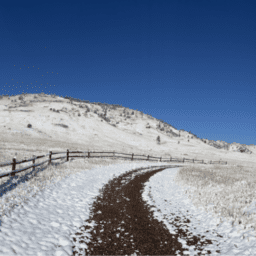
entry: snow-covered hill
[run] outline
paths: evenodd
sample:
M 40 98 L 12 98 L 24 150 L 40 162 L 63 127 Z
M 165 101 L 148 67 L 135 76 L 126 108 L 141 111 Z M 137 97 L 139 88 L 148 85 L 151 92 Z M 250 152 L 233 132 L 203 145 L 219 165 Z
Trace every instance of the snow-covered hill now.
M 233 143 L 230 145 L 224 142 L 217 141 L 217 142 L 200 139 L 195 135 L 189 132 L 177 129 L 171 125 L 143 113 L 142 111 L 126 108 L 119 105 L 111 105 L 86 101 L 82 101 L 43 94 L 25 94 L 8 97 L 4 95 L 0 100 L 0 137 L 2 144 L 2 148 L 19 150 L 21 144 L 28 149 L 35 153 L 43 151 L 48 153 L 49 150 L 57 151 L 65 149 L 74 150 L 106 150 L 139 154 L 143 153 L 147 155 L 167 158 L 171 157 L 176 158 L 184 158 L 202 160 L 206 162 L 211 161 L 220 161 L 236 162 L 240 160 L 248 162 L 255 161 L 253 155 L 256 151 L 255 145 L 249 146 Z M 160 144 L 155 140 L 160 136 Z M 0 163 L 6 159 L 0 158 Z

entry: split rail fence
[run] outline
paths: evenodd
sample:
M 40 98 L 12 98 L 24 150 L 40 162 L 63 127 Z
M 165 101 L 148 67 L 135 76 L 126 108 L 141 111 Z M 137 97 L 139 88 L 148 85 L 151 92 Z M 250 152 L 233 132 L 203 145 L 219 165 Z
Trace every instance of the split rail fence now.
M 106 157 L 123 158 L 133 160 L 155 161 L 166 162 L 185 162 L 185 160 L 193 163 L 198 162 L 204 164 L 204 160 L 187 159 L 183 158 L 184 159 L 172 158 L 172 157 L 164 159 L 157 157 L 141 155 L 134 155 L 134 153 L 130 154 L 125 153 L 109 152 L 102 152 L 70 151 L 69 152 L 68 148 L 66 152 L 55 152 L 49 151 L 49 153 L 44 155 L 38 156 L 33 155 L 33 158 L 27 159 L 20 161 L 16 161 L 16 157 L 13 158 L 12 162 L 10 162 L 0 163 L 0 167 L 2 167 L 12 165 L 12 172 L 4 173 L 0 174 L 0 178 L 8 176 L 15 176 L 15 174 L 26 170 L 32 168 L 35 170 L 35 166 L 36 167 L 48 162 L 48 166 L 49 165 L 53 162 L 51 161 L 54 160 L 62 159 L 66 158 L 66 161 L 69 161 L 69 158 L 81 157 L 86 158 L 86 157 L 91 158 L 95 158 L 100 157 L 98 158 Z M 33 161 L 33 165 L 25 167 L 26 168 L 16 170 L 16 166 L 17 164 L 21 164 L 27 162 L 31 162 L 29 161 Z M 47 160 L 38 164 L 35 164 L 35 160 L 41 158 L 46 157 L 49 156 L 49 160 Z M 52 158 L 52 155 L 59 154 L 64 154 L 62 153 L 66 153 L 65 157 Z M 102 156 L 91 156 L 91 154 L 107 154 L 105 153 L 112 154 L 114 155 Z M 213 162 L 213 161 L 208 162 L 211 164 L 215 163 L 220 164 L 227 164 L 227 162 L 217 161 Z M 70 156 L 71 153 L 83 153 L 84 155 L 80 155 Z M 127 155 L 125 156 L 116 156 L 116 154 L 123 155 Z M 144 158 L 136 158 L 139 157 L 146 157 L 146 159 Z M 131 157 L 126 157 L 129 156 Z

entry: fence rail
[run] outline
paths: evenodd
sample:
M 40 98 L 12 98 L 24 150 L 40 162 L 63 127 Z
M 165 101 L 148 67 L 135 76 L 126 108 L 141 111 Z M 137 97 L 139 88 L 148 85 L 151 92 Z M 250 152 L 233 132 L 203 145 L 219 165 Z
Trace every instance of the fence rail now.
M 185 162 L 185 160 L 195 163 L 195 161 L 200 162 L 205 165 L 204 160 L 201 160 L 189 159 L 183 158 L 184 159 L 172 158 L 172 157 L 164 159 L 157 157 L 142 155 L 134 155 L 134 153 L 130 154 L 126 153 L 110 152 L 106 152 L 74 151 L 69 151 L 67 148 L 67 151 L 61 152 L 55 152 L 49 151 L 49 153 L 44 155 L 38 156 L 33 155 L 33 157 L 29 159 L 27 159 L 20 161 L 16 161 L 16 157 L 13 158 L 12 162 L 10 162 L 0 163 L 0 167 L 2 167 L 12 165 L 12 172 L 8 172 L 6 173 L 0 174 L 0 178 L 2 178 L 8 176 L 15 176 L 15 174 L 26 170 L 32 168 L 35 170 L 35 167 L 39 166 L 45 163 L 51 164 L 53 159 L 54 160 L 62 159 L 66 158 L 66 161 L 69 161 L 69 158 L 82 157 L 86 158 L 109 157 L 122 158 L 134 160 L 135 160 L 157 161 L 153 159 L 149 159 L 152 158 L 159 159 L 161 163 L 162 162 Z M 16 166 L 17 164 L 21 164 L 27 162 L 31 162 L 29 161 L 33 161 L 33 165 L 28 166 L 24 168 L 16 170 Z M 49 156 L 49 160 L 46 160 L 38 164 L 35 164 L 35 160 L 41 158 L 46 157 Z M 60 154 L 66 153 L 65 154 L 67 155 L 63 157 L 52 158 L 52 155 Z M 91 154 L 112 154 L 114 155 L 102 156 L 91 156 Z M 84 154 L 83 156 L 79 155 L 70 156 L 69 153 L 80 153 Z M 221 164 L 222 161 L 210 161 L 209 164 L 217 163 Z M 127 155 L 131 157 L 117 156 L 116 155 L 116 154 L 121 155 Z M 146 157 L 146 159 L 138 158 L 136 157 Z M 224 162 L 225 165 L 228 162 Z

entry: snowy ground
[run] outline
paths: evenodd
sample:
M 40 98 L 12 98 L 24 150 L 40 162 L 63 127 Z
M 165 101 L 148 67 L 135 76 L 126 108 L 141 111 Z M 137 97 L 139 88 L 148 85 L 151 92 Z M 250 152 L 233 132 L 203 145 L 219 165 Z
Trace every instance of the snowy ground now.
M 127 108 L 118 108 L 114 110 L 109 105 L 107 113 L 107 117 L 112 117 L 110 124 L 98 116 L 94 111 L 101 113 L 105 112 L 100 106 L 89 103 L 81 103 L 75 102 L 71 105 L 68 100 L 61 97 L 52 98 L 48 95 L 43 96 L 30 94 L 23 97 L 24 101 L 19 100 L 19 95 L 13 96 L 8 99 L 5 97 L 0 100 L 0 142 L 1 140 L 0 150 L 4 150 L 5 155 L 7 159 L 2 159 L 0 152 L 0 162 L 5 162 L 13 158 L 15 152 L 20 152 L 24 153 L 25 149 L 30 150 L 37 155 L 44 153 L 49 153 L 49 150 L 56 151 L 62 151 L 67 149 L 74 150 L 112 151 L 137 154 L 141 153 L 152 156 L 167 158 L 171 157 L 176 158 L 182 158 L 202 160 L 206 162 L 213 161 L 226 161 L 230 164 L 239 164 L 244 163 L 252 165 L 256 164 L 254 154 L 244 154 L 215 148 L 204 143 L 199 139 L 194 138 L 187 141 L 192 136 L 187 131 L 179 130 L 171 126 L 167 128 L 180 135 L 180 137 L 171 136 L 156 128 L 160 121 L 145 114 L 143 115 L 138 111 Z M 161 139 L 161 144 L 156 144 L 156 139 L 159 135 Z M 92 110 L 85 115 L 86 106 Z M 252 147 L 251 149 L 256 154 L 256 148 Z M 27 128 L 28 123 L 32 125 L 32 128 Z M 50 108 L 60 111 L 58 112 L 51 111 Z M 64 128 L 58 125 L 65 125 L 69 128 Z M 146 128 L 148 123 L 151 128 Z M 125 115 L 124 110 L 129 114 Z M 131 115 L 132 110 L 135 114 Z
M 24 255 L 43 256 L 62 256 L 72 255 L 72 248 L 73 244 L 71 236 L 89 215 L 89 204 L 92 204 L 95 197 L 99 195 L 99 189 L 111 179 L 123 173 L 139 167 L 145 167 L 151 165 L 166 165 L 163 163 L 150 163 L 146 164 L 135 163 L 119 164 L 106 167 L 99 167 L 71 175 L 54 184 L 49 185 L 46 189 L 34 196 L 31 194 L 28 201 L 22 205 L 17 206 L 9 215 L 3 217 L 2 222 L 0 236 L 0 256 Z M 156 209 L 161 209 L 162 214 L 166 214 L 171 217 L 172 212 L 181 212 L 184 214 L 189 210 L 191 223 L 186 228 L 192 233 L 205 235 L 207 239 L 211 239 L 217 241 L 220 245 L 217 247 L 222 251 L 222 255 L 250 255 L 256 248 L 256 243 L 254 239 L 242 239 L 243 235 L 237 228 L 232 226 L 227 220 L 220 224 L 219 220 L 203 210 L 195 208 L 185 193 L 188 187 L 182 187 L 174 183 L 174 178 L 179 168 L 168 168 L 152 177 L 147 184 L 143 193 L 143 198 L 151 205 L 155 206 L 154 211 L 155 217 L 160 220 L 164 220 Z M 149 191 L 153 196 L 155 203 L 151 201 L 148 195 Z M 167 222 L 166 225 L 171 232 L 176 232 Z M 193 248 L 189 248 L 191 255 L 197 255 Z M 223 238 L 216 237 L 215 232 L 223 236 Z M 207 250 L 215 250 L 212 244 Z M 181 241 L 184 245 L 186 248 L 186 241 Z M 206 233 L 207 229 L 211 232 Z
M 228 161 L 228 165 L 234 164 L 255 166 L 255 158 L 253 154 L 249 155 L 217 149 L 208 145 L 197 139 L 187 141 L 188 132 L 171 129 L 175 132 L 180 132 L 181 137 L 170 137 L 155 128 L 159 121 L 145 116 L 141 117 L 135 110 L 137 117 L 129 119 L 120 116 L 123 110 L 109 110 L 108 116 L 114 116 L 115 121 L 121 122 L 115 127 L 102 120 L 92 111 L 96 109 L 102 110 L 99 106 L 89 104 L 91 111 L 86 117 L 82 114 L 86 109 L 79 108 L 77 104 L 71 104 L 64 100 L 60 102 L 51 102 L 49 97 L 43 97 L 46 101 L 32 102 L 33 94 L 25 97 L 26 104 L 19 101 L 17 96 L 11 98 L 17 99 L 17 103 L 4 98 L 0 102 L 0 162 L 11 161 L 15 154 L 19 160 L 24 159 L 24 153 L 29 159 L 34 155 L 42 155 L 52 151 L 80 150 L 109 151 L 150 155 L 150 156 L 197 159 L 208 161 Z M 27 201 L 11 210 L 9 215 L 3 217 L 0 227 L 0 255 L 7 256 L 17 255 L 56 256 L 72 255 L 72 248 L 73 244 L 71 236 L 89 215 L 89 205 L 99 193 L 100 188 L 115 176 L 138 167 L 158 164 L 130 163 L 121 164 L 94 168 L 70 175 L 34 195 L 32 191 Z M 175 184 L 173 180 L 178 169 L 171 168 L 153 176 L 147 185 L 143 195 L 148 204 L 155 206 L 155 214 L 156 218 L 163 220 L 157 209 L 161 209 L 162 214 L 170 215 L 173 211 L 185 214 L 189 211 L 191 223 L 187 229 L 193 233 L 201 234 L 220 243 L 221 255 L 249 255 L 255 249 L 255 239 L 248 230 L 241 232 L 235 224 L 234 228 L 229 221 L 224 219 L 223 223 L 216 217 L 200 208 L 195 208 L 185 192 L 185 187 Z M 53 112 L 48 108 L 62 109 L 67 107 L 67 111 Z M 156 146 L 156 138 L 160 134 L 162 142 Z M 66 129 L 54 124 L 64 124 L 70 127 Z M 214 232 L 221 234 L 224 238 L 215 237 Z M 155 202 L 147 195 L 150 190 Z M 190 247 L 191 255 L 197 255 Z M 150 129 L 145 128 L 147 123 L 151 125 Z M 256 154 L 256 147 L 250 149 Z M 32 124 L 32 128 L 27 128 L 28 123 Z M 166 223 L 171 232 L 175 231 Z M 82 116 L 77 116 L 80 111 Z M 2 199 L 8 195 L 2 195 Z M 27 186 L 26 182 L 22 185 Z M 6 169 L 10 170 L 10 166 Z

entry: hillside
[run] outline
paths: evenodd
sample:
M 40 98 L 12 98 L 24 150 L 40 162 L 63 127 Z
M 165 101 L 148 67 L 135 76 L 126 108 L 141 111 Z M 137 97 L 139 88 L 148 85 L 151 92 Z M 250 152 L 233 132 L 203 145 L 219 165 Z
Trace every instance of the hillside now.
M 195 135 L 189 132 L 177 129 L 171 125 L 146 114 L 141 111 L 131 109 L 118 105 L 111 105 L 86 101 L 81 101 L 70 98 L 65 98 L 53 95 L 48 95 L 43 94 L 25 94 L 7 97 L 3 96 L 0 100 L 0 139 L 1 143 L 0 152 L 1 153 L 0 162 L 10 161 L 3 155 L 11 155 L 17 152 L 25 150 L 32 154 L 48 153 L 49 150 L 56 151 L 72 150 L 111 151 L 133 153 L 167 158 L 171 157 L 176 158 L 183 158 L 203 160 L 206 162 L 211 161 L 228 161 L 229 164 L 255 164 L 255 157 L 256 149 L 255 145 L 242 145 L 238 143 L 234 143 L 230 144 L 222 141 L 211 141 L 204 139 L 200 139 Z M 155 139 L 160 135 L 160 143 Z M 31 125 L 30 129 L 27 124 Z

